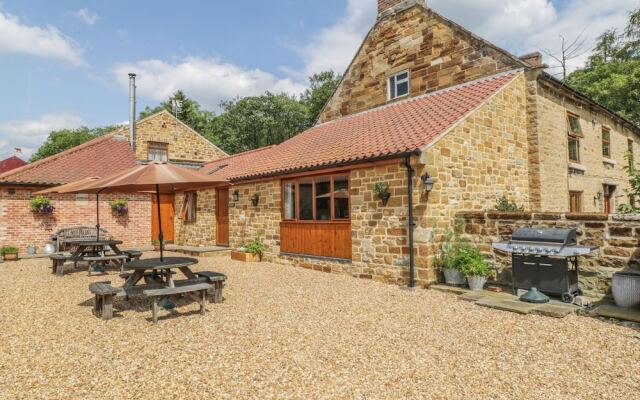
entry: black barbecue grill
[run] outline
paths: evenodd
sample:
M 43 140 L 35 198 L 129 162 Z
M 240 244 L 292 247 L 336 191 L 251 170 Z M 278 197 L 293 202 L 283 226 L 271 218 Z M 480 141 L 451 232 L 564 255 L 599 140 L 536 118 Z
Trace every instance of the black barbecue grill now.
M 564 302 L 571 303 L 576 295 L 581 293 L 578 283 L 578 257 L 588 255 L 598 247 L 577 246 L 576 229 L 546 228 L 521 228 L 514 232 L 509 241 L 493 244 L 493 249 L 512 254 L 512 270 L 513 294 L 517 295 L 518 289 L 529 290 L 534 287 L 546 294 L 560 296 Z

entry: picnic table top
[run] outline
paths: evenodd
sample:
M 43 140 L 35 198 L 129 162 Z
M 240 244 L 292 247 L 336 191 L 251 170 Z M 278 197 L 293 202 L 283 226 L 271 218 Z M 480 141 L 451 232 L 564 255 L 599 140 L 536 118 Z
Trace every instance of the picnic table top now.
M 154 258 L 134 261 L 124 264 L 124 269 L 137 270 L 160 269 L 169 269 L 189 267 L 198 263 L 198 259 L 187 257 L 165 257 L 163 262 L 158 258 Z
M 88 240 L 84 239 L 86 240 L 73 240 L 68 242 L 68 243 L 86 246 L 103 246 L 118 245 L 123 243 L 122 241 L 118 240 Z

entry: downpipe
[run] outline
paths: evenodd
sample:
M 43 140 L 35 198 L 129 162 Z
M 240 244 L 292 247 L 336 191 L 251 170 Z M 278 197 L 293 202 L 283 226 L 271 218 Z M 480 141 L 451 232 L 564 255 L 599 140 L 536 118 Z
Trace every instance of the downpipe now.
M 407 171 L 407 177 L 408 181 L 407 185 L 408 201 L 408 227 L 409 261 L 409 277 L 408 288 L 415 288 L 415 271 L 414 248 L 414 229 L 415 225 L 414 221 L 413 204 L 413 180 L 414 170 L 411 165 L 410 161 L 410 156 L 406 156 L 404 163 Z

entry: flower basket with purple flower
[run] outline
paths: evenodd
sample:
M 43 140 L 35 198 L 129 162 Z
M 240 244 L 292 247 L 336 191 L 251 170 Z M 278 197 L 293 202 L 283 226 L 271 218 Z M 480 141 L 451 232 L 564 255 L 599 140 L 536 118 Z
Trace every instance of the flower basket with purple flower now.
M 30 200 L 30 207 L 33 212 L 39 214 L 52 214 L 56 208 L 51 204 L 51 200 L 47 197 L 43 196 L 38 196 Z
M 122 216 L 128 214 L 128 201 L 126 200 L 121 199 L 118 199 L 111 201 L 110 204 L 112 211 L 118 215 Z

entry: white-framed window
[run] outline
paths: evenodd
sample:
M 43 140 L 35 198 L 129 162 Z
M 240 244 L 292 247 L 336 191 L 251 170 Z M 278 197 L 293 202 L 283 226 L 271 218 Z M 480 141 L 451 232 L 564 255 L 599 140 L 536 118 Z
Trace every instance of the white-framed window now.
M 168 161 L 168 144 L 159 142 L 148 142 L 148 161 L 159 161 L 164 162 Z
M 395 74 L 389 77 L 388 82 L 388 99 L 392 100 L 403 97 L 409 95 L 410 85 L 410 75 L 409 70 L 406 70 Z

